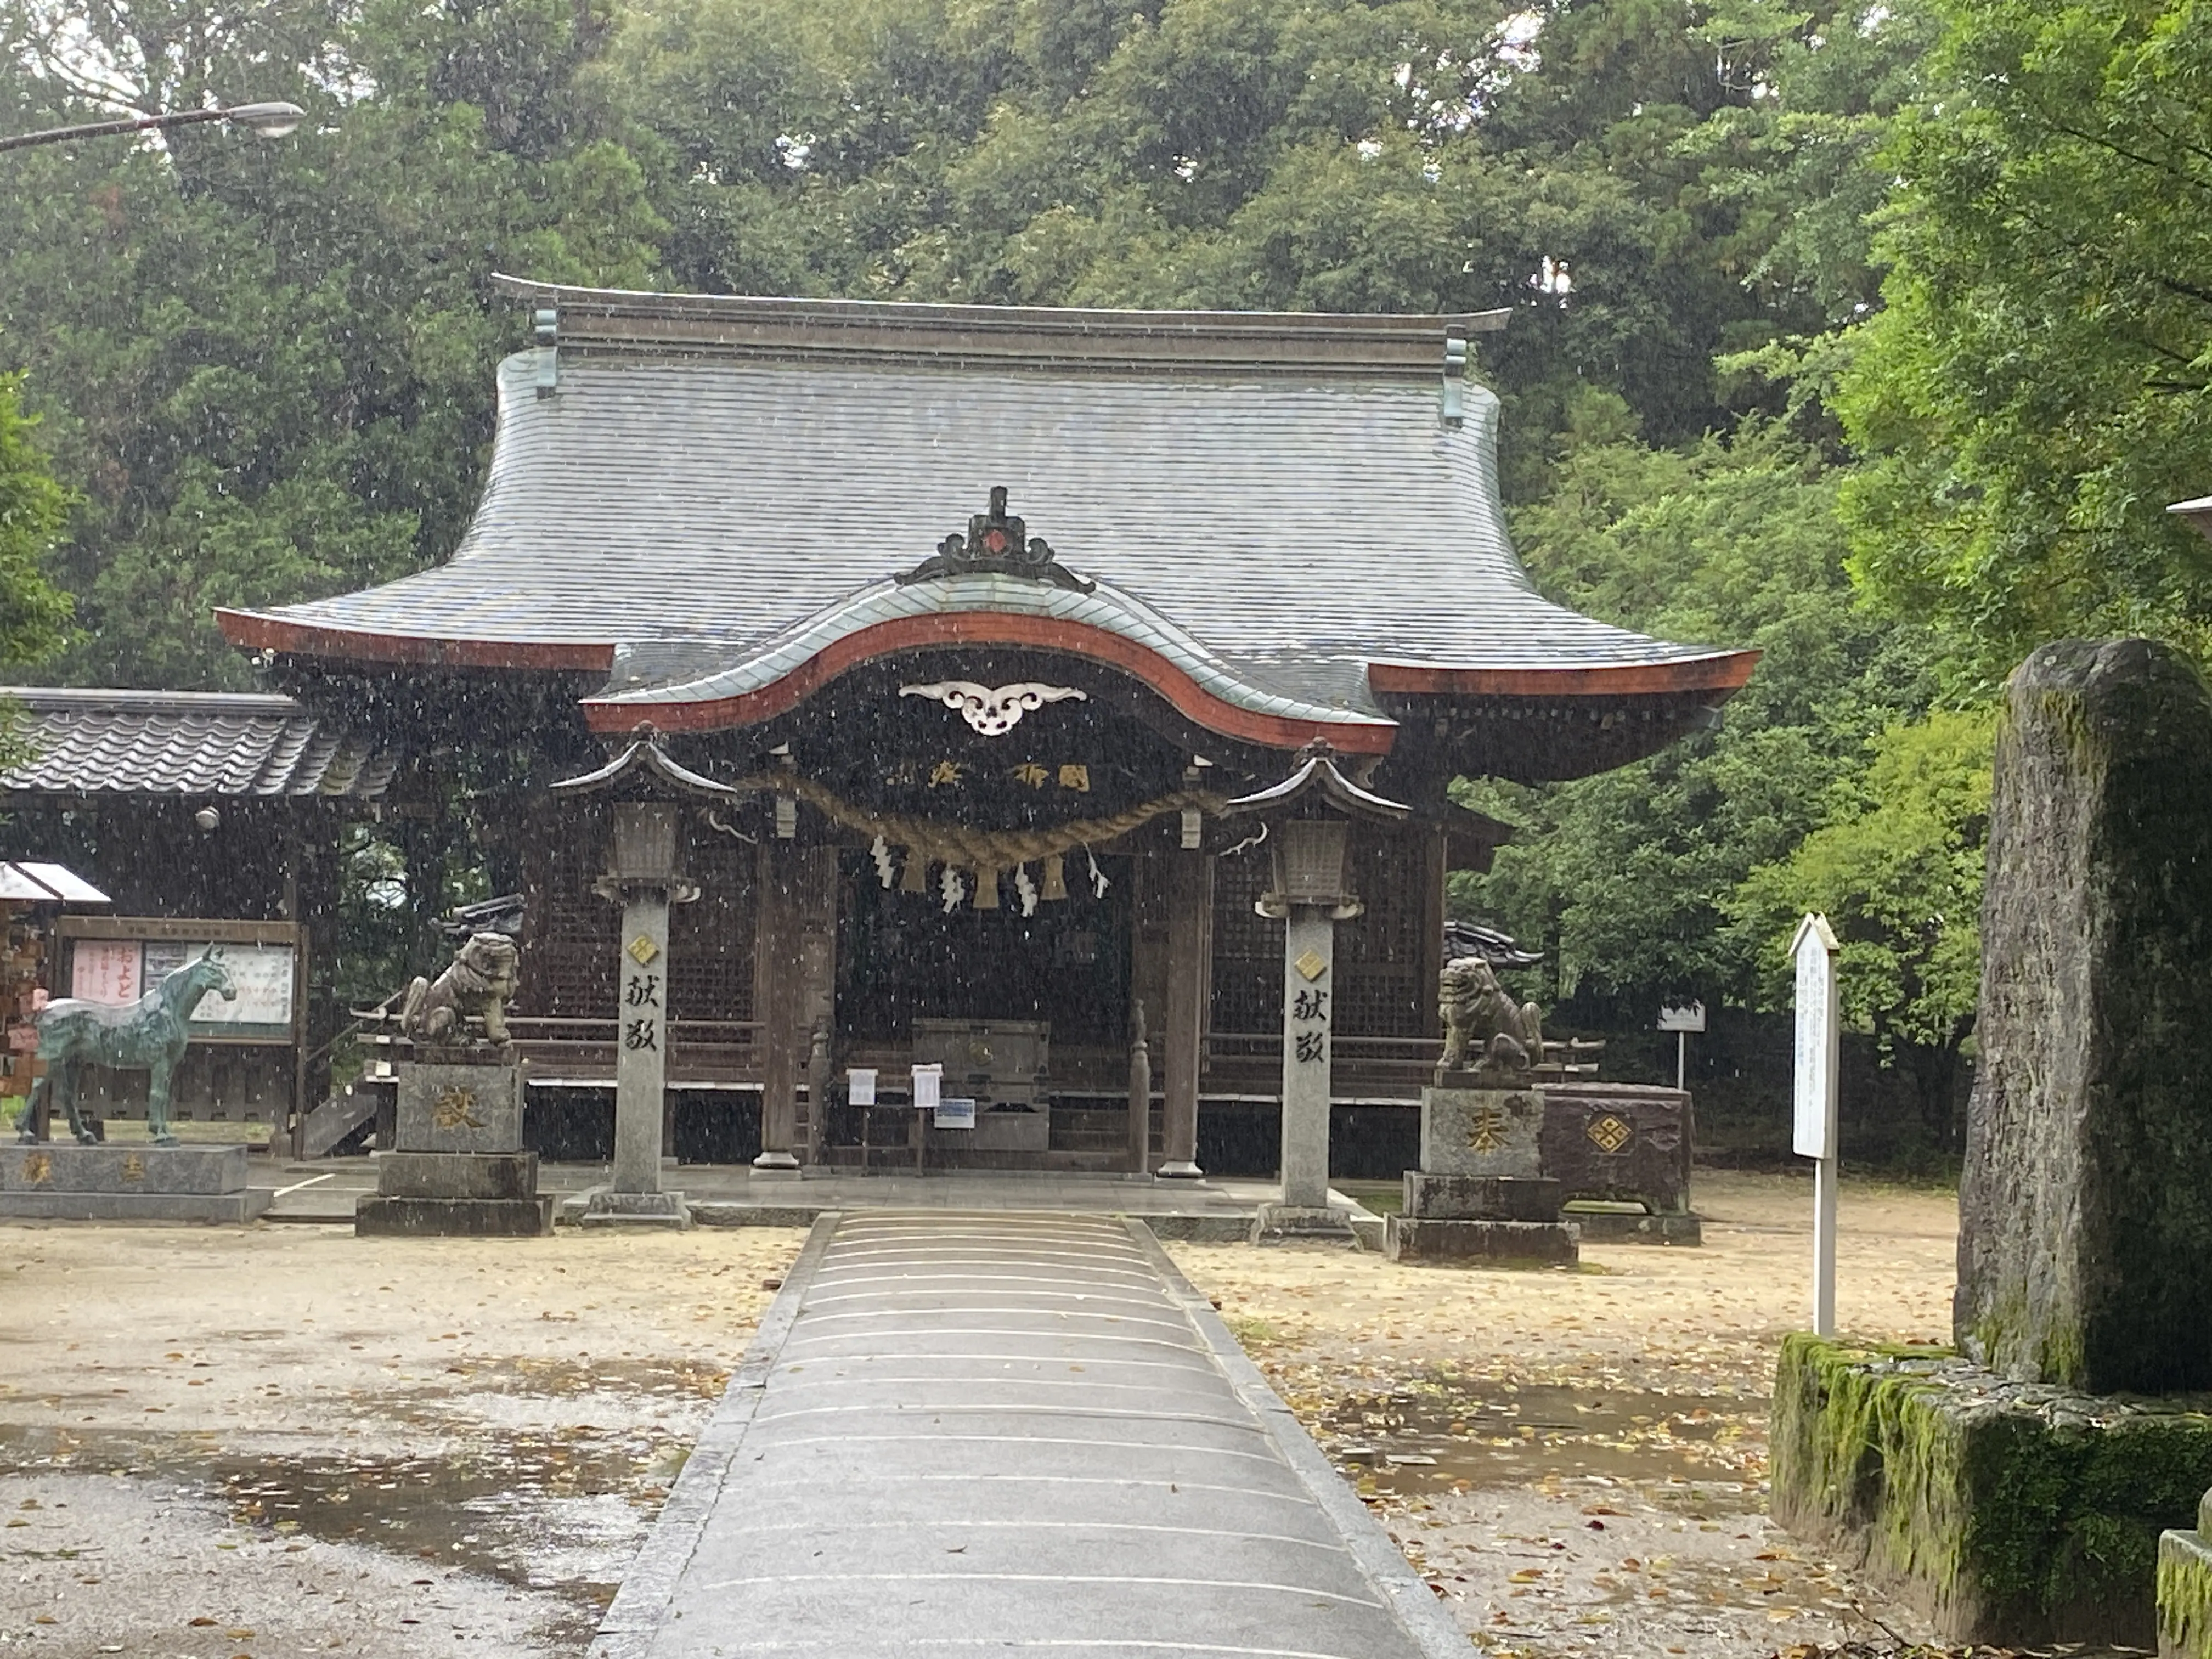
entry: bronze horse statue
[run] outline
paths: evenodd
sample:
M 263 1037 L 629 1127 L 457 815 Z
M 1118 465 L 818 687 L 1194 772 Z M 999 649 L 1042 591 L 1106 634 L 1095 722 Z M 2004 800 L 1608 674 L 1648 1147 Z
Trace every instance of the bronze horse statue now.
M 131 1004 L 106 1004 L 73 998 L 52 1001 L 37 1016 L 38 1057 L 46 1063 L 46 1073 L 34 1081 L 20 1139 L 34 1142 L 41 1099 L 65 1107 L 71 1132 L 79 1143 L 91 1144 L 95 1138 L 79 1109 L 77 1069 L 86 1063 L 122 1070 L 149 1069 L 148 1129 L 155 1145 L 176 1145 L 168 1115 L 172 1075 L 187 1045 L 191 1014 L 210 991 L 230 1001 L 238 994 L 227 968 L 212 945 L 202 956 L 167 973 L 154 988 Z

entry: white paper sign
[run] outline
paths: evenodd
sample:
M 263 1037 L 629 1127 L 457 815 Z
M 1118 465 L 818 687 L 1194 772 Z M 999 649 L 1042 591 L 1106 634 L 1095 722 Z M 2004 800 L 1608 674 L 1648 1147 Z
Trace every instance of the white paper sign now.
M 876 1103 L 878 1073 L 876 1068 L 848 1068 L 848 1103 L 854 1106 L 873 1106 Z
M 135 1002 L 146 989 L 142 968 L 142 945 L 137 940 L 79 939 L 73 952 L 70 996 L 101 1004 L 119 1005 Z
M 218 993 L 209 992 L 189 1016 L 193 1024 L 289 1026 L 292 1024 L 293 951 L 289 946 L 226 944 L 218 948 L 238 996 L 227 1001 Z M 163 975 L 209 950 L 207 942 L 164 941 L 148 941 L 143 947 L 145 979 L 149 986 L 158 985 Z
M 939 1101 L 943 1067 L 941 1062 L 914 1066 L 912 1074 L 912 1103 L 918 1109 L 935 1109 Z
M 1680 1005 L 1662 1005 L 1659 1014 L 1656 1029 L 1662 1032 L 1704 1033 L 1707 1029 L 1705 1005 L 1699 1000 Z
M 933 1111 L 933 1127 L 939 1129 L 952 1129 L 972 1130 L 975 1126 L 977 1101 L 968 1097 L 947 1097 L 939 1101 Z
M 1807 915 L 1792 945 L 1796 971 L 1795 1071 L 1793 1148 L 1799 1155 L 1820 1159 L 1833 1158 L 1837 1151 L 1837 1073 L 1838 1031 L 1834 955 L 1836 941 L 1824 915 Z

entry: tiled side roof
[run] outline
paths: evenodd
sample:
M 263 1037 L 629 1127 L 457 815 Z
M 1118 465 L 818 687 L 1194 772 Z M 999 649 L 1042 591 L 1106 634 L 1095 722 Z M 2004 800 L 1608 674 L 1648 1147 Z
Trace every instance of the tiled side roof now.
M 289 696 L 245 694 L 34 688 L 0 688 L 0 707 L 15 717 L 15 735 L 33 750 L 32 759 L 0 775 L 0 792 L 77 794 L 374 798 L 391 783 L 395 761 L 370 740 L 317 717 Z

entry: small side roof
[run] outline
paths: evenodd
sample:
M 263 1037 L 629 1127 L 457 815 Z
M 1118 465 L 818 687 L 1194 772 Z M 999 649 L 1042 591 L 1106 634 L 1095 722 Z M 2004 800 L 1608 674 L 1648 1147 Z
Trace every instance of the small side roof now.
M 108 896 L 60 864 L 46 861 L 21 860 L 0 863 L 0 901 L 55 903 L 106 904 L 111 902 Z
M 12 737 L 30 752 L 27 759 L 0 773 L 0 792 L 46 794 L 374 798 L 389 787 L 396 760 L 373 740 L 313 713 L 289 696 L 261 694 L 192 693 L 106 689 L 0 687 L 0 711 L 11 718 Z

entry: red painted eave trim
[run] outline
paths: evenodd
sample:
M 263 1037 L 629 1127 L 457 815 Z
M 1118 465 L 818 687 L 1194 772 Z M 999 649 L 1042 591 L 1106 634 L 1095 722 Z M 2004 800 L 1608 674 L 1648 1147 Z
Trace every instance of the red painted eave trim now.
M 1370 684 L 1376 692 L 1450 696 L 1501 696 L 1533 698 L 1640 696 L 1705 692 L 1724 698 L 1743 687 L 1760 659 L 1759 651 L 1740 651 L 1668 663 L 1587 668 L 1467 669 L 1374 663 L 1369 669 Z
M 904 650 L 958 645 L 1017 646 L 1066 653 L 1127 672 L 1154 690 L 1187 718 L 1208 730 L 1266 747 L 1292 750 L 1319 737 L 1343 752 L 1379 755 L 1388 753 L 1395 738 L 1396 724 L 1374 720 L 1340 723 L 1298 720 L 1244 709 L 1216 696 L 1179 667 L 1145 645 L 1096 625 L 1054 617 L 989 611 L 961 611 L 902 617 L 871 625 L 836 640 L 787 675 L 754 692 L 708 701 L 584 700 L 586 723 L 597 732 L 622 733 L 647 720 L 665 732 L 703 732 L 755 725 L 785 714 L 837 676 L 861 663 Z
M 441 638 L 308 625 L 261 613 L 217 608 L 215 618 L 228 641 L 240 649 L 270 649 L 282 654 L 319 657 L 378 664 L 494 669 L 580 671 L 604 674 L 611 669 L 615 652 L 612 644 L 503 641 Z

